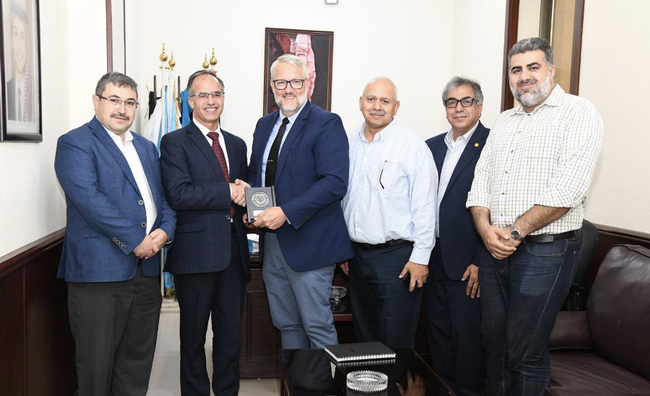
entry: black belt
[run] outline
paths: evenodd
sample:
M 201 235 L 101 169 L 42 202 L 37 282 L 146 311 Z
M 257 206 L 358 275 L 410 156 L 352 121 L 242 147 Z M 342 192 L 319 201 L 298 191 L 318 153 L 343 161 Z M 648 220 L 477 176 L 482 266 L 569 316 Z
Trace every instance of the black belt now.
M 573 239 L 577 234 L 578 230 L 570 231 L 558 234 L 551 234 L 531 235 L 527 236 L 524 240 L 528 243 L 550 243 L 556 240 L 567 239 Z
M 390 240 L 382 244 L 369 244 L 365 243 L 353 242 L 355 245 L 364 250 L 372 250 L 385 248 L 409 243 L 409 244 L 413 244 L 413 242 L 407 240 L 401 239 L 395 240 Z

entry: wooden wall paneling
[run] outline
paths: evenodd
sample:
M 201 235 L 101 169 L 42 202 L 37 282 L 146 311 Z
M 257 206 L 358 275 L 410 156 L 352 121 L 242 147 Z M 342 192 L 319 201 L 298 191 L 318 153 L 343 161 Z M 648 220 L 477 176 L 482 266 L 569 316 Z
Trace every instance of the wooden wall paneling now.
M 76 390 L 76 376 L 74 358 L 75 345 L 69 326 L 69 318 L 67 308 L 67 289 L 65 281 L 56 277 L 62 246 L 61 242 L 45 250 L 25 267 L 26 334 L 28 342 L 26 348 L 26 366 L 27 380 L 26 387 L 28 396 L 65 395 L 73 395 Z
M 585 1 L 583 0 L 577 0 L 576 3 L 574 24 L 573 41 L 571 76 L 571 85 L 569 88 L 569 92 L 575 95 L 579 95 L 579 82 L 580 76 L 581 54 L 583 29 Z
M 271 378 L 276 376 L 278 365 L 278 352 L 281 342 L 278 330 L 273 327 L 261 270 L 254 267 L 251 271 L 251 279 L 246 287 L 244 306 L 242 317 L 242 326 L 240 358 L 240 378 Z
M 504 42 L 504 61 L 502 83 L 501 112 L 510 109 L 514 106 L 514 98 L 511 92 L 509 83 L 508 62 L 508 53 L 510 49 L 517 41 L 519 14 L 519 10 L 520 0 L 508 0 L 506 7 L 506 22 Z
M 72 396 L 77 389 L 74 361 L 74 343 L 70 334 L 67 310 L 67 300 L 65 283 L 56 276 L 64 235 L 64 229 L 42 238 L 18 250 L 0 258 L 0 332 L 0 395 L 15 396 L 33 395 L 46 396 L 50 395 Z
M 24 276 L 22 267 L 0 278 L 0 313 L 1 317 L 0 332 L 0 387 L 2 395 L 22 395 L 25 381 L 25 353 L 24 349 L 25 343 L 24 320 L 25 314 L 23 300 L 23 290 Z

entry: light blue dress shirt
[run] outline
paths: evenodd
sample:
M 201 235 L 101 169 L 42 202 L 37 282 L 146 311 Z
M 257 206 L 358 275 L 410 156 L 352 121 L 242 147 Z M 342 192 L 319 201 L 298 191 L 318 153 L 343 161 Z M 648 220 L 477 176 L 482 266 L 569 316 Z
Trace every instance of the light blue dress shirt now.
M 290 120 L 286 127 L 284 135 L 283 135 L 278 155 L 278 159 L 282 149 L 283 145 L 293 126 L 298 116 L 304 108 L 307 102 L 305 102 L 301 108 L 296 112 L 290 116 L 286 117 L 279 110 L 279 116 L 276 122 L 273 127 L 272 131 L 268 140 L 263 154 L 263 158 L 261 175 L 261 181 L 265 186 L 265 179 L 267 161 L 271 148 L 284 118 L 287 118 Z
M 350 177 L 348 191 L 342 202 L 343 211 L 351 241 L 372 244 L 381 244 L 391 240 L 405 239 L 414 242 L 413 250 L 410 257 L 410 262 L 427 265 L 435 242 L 435 234 L 438 175 L 432 154 L 425 142 L 418 134 L 398 125 L 396 121 L 392 121 L 386 128 L 375 135 L 371 143 L 364 136 L 365 124 L 349 137 L 350 147 Z

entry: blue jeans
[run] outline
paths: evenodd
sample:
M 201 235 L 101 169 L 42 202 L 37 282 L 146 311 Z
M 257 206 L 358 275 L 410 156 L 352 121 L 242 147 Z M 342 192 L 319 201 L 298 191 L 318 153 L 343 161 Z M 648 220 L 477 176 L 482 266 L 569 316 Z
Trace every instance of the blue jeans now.
M 576 270 L 580 251 L 580 238 L 578 234 L 572 239 L 557 240 L 550 243 L 531 243 L 523 242 L 511 256 L 503 260 L 496 260 L 484 247 L 481 256 L 479 278 L 481 289 L 481 308 L 483 341 L 486 352 L 486 363 L 489 394 L 493 396 L 533 396 L 543 395 L 545 390 L 550 384 L 550 366 L 548 352 L 549 339 L 559 310 L 567 295 Z

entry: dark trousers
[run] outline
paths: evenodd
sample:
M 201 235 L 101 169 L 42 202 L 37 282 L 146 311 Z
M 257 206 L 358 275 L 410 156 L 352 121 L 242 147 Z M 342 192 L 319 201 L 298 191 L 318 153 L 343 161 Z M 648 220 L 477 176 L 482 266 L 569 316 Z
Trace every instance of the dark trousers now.
M 423 293 L 423 288 L 417 288 L 411 293 L 399 276 L 404 266 L 408 262 L 412 249 L 412 244 L 405 244 L 367 251 L 353 243 L 355 257 L 349 261 L 349 281 L 351 306 L 354 319 L 353 323 L 357 342 L 379 341 L 390 347 L 397 348 L 410 348 L 414 347 Z
M 563 239 L 548 243 L 533 243 L 523 242 L 511 256 L 503 260 L 494 259 L 486 249 L 482 248 L 479 276 L 481 287 L 481 306 L 483 341 L 486 348 L 486 364 L 488 376 L 488 388 L 490 396 L 542 396 L 550 383 L 550 368 L 548 348 L 551 333 L 559 310 L 567 295 L 576 270 L 580 251 L 580 238 L 578 234 L 574 239 Z
M 162 298 L 160 290 L 159 277 L 146 277 L 142 272 L 142 267 L 138 266 L 135 277 L 129 281 L 98 283 L 68 283 L 68 305 L 71 329 L 76 345 L 75 359 L 79 389 L 78 396 L 138 395 L 144 396 L 147 391 L 155 350 Z
M 453 391 L 457 396 L 485 395 L 485 359 L 481 342 L 481 328 L 480 299 L 476 297 L 473 299 L 466 294 L 467 281 L 456 280 L 449 278 L 444 268 L 438 239 L 431 257 L 429 268 L 429 277 L 425 287 L 426 326 L 429 349 L 434 370 Z
M 185 396 L 203 395 L 210 396 L 210 380 L 207 372 L 205 352 L 205 342 L 208 321 L 212 316 L 213 348 L 212 358 L 213 364 L 212 388 L 216 396 L 237 395 L 239 388 L 239 367 L 238 363 L 240 348 L 240 326 L 246 279 L 241 260 L 237 235 L 233 227 L 230 265 L 222 271 L 209 273 L 175 275 L 175 282 L 180 310 L 181 368 L 181 393 Z

